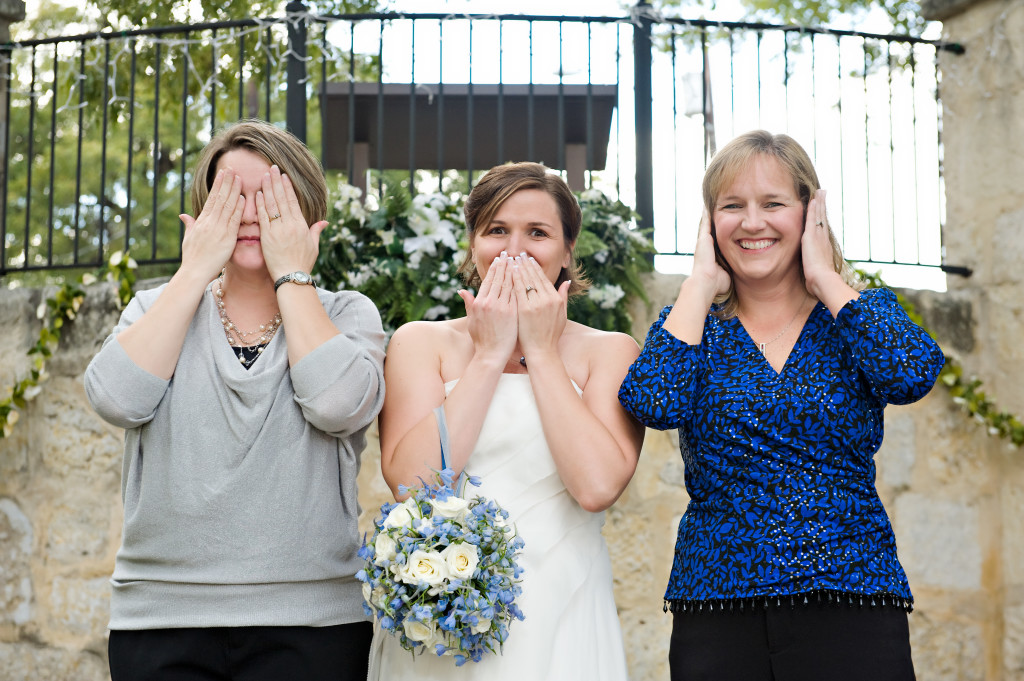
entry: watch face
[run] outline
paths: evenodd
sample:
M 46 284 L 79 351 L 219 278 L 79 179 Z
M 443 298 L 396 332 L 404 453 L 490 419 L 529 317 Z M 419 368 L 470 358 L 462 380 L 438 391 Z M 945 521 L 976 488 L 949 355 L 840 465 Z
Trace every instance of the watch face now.
M 293 281 L 300 284 L 309 284 L 313 281 L 310 275 L 304 272 L 297 272 L 293 274 Z

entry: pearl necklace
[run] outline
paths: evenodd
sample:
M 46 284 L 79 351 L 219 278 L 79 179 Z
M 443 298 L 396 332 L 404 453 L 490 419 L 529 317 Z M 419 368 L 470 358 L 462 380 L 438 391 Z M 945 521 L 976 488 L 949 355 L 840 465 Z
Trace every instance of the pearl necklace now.
M 223 272 L 218 279 L 218 286 L 215 295 L 219 315 L 229 344 L 233 347 L 241 347 L 258 346 L 257 352 L 262 353 L 265 345 L 271 340 L 282 323 L 282 319 L 279 312 L 270 321 L 251 331 L 242 331 L 227 315 L 223 298 Z M 246 364 L 246 360 L 240 356 L 240 362 Z M 260 334 L 254 341 L 250 339 Z
M 766 346 L 773 343 L 782 337 L 794 323 L 805 305 L 807 299 L 805 298 L 797 309 L 795 314 L 782 330 L 774 337 L 772 339 L 765 342 L 760 342 L 754 341 L 763 357 L 766 352 Z

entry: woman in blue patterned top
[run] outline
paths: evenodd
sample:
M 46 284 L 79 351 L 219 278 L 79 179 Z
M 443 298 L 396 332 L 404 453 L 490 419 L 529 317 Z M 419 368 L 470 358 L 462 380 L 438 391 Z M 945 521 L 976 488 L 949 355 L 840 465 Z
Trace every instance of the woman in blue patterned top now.
M 666 604 L 674 613 L 670 658 L 672 679 L 830 679 L 914 679 L 906 617 L 914 602 L 897 555 L 893 531 L 875 488 L 874 455 L 882 442 L 884 406 L 914 402 L 929 392 L 945 360 L 936 343 L 907 317 L 890 290 L 860 290 L 826 220 L 825 197 L 808 154 L 791 137 L 756 131 L 740 136 L 717 153 L 703 180 L 704 208 L 691 275 L 682 285 L 676 303 L 662 311 L 619 391 L 624 408 L 653 429 L 678 428 L 690 503 L 680 523 Z

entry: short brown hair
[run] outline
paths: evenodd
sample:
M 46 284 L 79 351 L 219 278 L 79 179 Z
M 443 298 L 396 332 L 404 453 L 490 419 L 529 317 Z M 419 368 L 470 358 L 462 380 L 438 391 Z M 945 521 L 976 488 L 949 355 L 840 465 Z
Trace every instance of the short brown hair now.
M 570 263 L 568 267 L 562 268 L 554 285 L 558 288 L 565 280 L 570 280 L 569 297 L 584 293 L 590 286 L 575 257 L 574 249 L 582 228 L 582 212 L 577 200 L 563 179 L 541 164 L 528 162 L 521 162 L 496 166 L 489 170 L 478 182 L 465 201 L 464 212 L 468 240 L 471 244 L 478 231 L 489 224 L 504 202 L 518 191 L 532 189 L 544 191 L 555 200 L 562 225 L 563 236 L 570 252 Z M 481 282 L 480 276 L 472 260 L 472 255 L 468 253 L 458 271 L 468 286 L 478 287 Z
M 246 149 L 265 159 L 269 164 L 278 166 L 283 174 L 287 174 L 293 185 L 303 215 L 309 225 L 325 219 L 327 212 L 327 189 L 321 164 L 301 141 L 290 132 L 264 121 L 256 119 L 243 119 L 220 130 L 203 149 L 193 177 L 191 192 L 193 216 L 198 216 L 205 204 L 217 172 L 217 163 L 224 154 L 235 149 Z
M 702 185 L 704 203 L 709 215 L 713 216 L 715 204 L 719 196 L 754 159 L 760 156 L 772 158 L 779 162 L 793 180 L 795 189 L 806 211 L 811 198 L 820 185 L 813 163 L 803 147 L 790 136 L 783 134 L 774 135 L 764 130 L 755 130 L 736 137 L 715 154 L 705 173 Z M 864 287 L 842 255 L 840 244 L 829 225 L 829 239 L 832 247 L 833 267 L 849 285 L 860 291 Z M 738 304 L 734 288 L 731 284 L 729 291 L 715 299 L 719 306 L 716 315 L 727 319 L 735 316 Z M 732 275 L 732 271 L 718 249 L 716 239 L 716 262 Z M 802 260 L 799 264 L 802 273 Z

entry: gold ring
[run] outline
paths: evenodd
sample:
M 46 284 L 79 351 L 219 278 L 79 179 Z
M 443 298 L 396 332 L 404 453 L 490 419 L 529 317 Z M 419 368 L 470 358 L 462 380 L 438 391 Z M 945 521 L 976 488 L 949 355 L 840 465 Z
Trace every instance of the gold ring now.
M 279 218 L 282 216 L 278 213 L 276 213 L 268 219 L 271 221 Z

